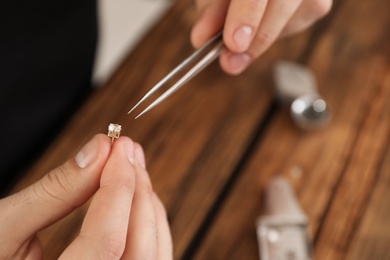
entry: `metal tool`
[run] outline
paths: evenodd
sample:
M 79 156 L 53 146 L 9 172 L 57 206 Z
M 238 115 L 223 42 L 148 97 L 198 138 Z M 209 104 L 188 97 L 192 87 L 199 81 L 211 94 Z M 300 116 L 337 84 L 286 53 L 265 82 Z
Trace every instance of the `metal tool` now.
M 149 90 L 137 103 L 128 113 L 129 114 L 143 102 L 159 89 L 169 80 L 177 74 L 192 64 L 197 60 L 200 60 L 192 66 L 187 73 L 183 76 L 172 86 L 153 102 L 137 116 L 135 117 L 136 119 L 150 110 L 156 106 L 172 94 L 186 83 L 206 67 L 213 61 L 218 58 L 224 47 L 222 39 L 222 31 L 208 41 L 180 64 L 175 68 L 160 81 Z M 205 55 L 201 59 L 202 55 Z
M 279 99 L 286 103 L 290 104 L 290 111 L 292 118 L 296 125 L 303 129 L 308 130 L 323 128 L 329 123 L 331 116 L 329 108 L 326 102 L 319 94 L 316 85 L 316 81 L 313 73 L 307 68 L 299 64 L 285 61 L 279 61 L 275 67 L 274 74 L 276 89 Z
M 312 259 L 312 244 L 307 232 L 307 228 L 308 220 L 305 214 L 301 209 L 288 182 L 283 177 L 278 177 L 270 181 L 266 191 L 266 215 L 260 217 L 257 221 L 257 235 L 259 247 L 260 260 L 308 260 Z

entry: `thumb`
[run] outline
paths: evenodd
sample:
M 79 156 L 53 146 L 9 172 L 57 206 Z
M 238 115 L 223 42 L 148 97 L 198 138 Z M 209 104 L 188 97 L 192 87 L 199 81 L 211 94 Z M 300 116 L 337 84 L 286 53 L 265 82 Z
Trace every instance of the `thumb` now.
M 69 160 L 64 164 L 50 172 L 39 181 L 17 193 L 0 201 L 0 221 L 2 227 L 0 229 L 0 237 L 5 238 L 6 241 L 20 243 L 27 240 L 37 232 L 60 219 L 87 201 L 94 193 L 98 188 L 101 174 L 110 152 L 111 143 L 109 137 L 99 134 L 86 144 L 75 157 Z

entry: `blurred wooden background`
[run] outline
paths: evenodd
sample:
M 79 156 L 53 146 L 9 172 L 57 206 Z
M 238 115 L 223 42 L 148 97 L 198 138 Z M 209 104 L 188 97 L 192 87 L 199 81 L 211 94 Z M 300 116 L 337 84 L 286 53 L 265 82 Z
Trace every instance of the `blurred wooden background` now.
M 126 59 L 105 87 L 97 89 L 44 154 L 16 186 L 15 191 L 33 182 L 77 152 L 80 147 L 96 133 L 105 132 L 109 123 L 120 123 L 123 127 L 122 135 L 127 135 L 143 145 L 147 156 L 147 165 L 155 190 L 167 208 L 174 244 L 174 259 L 258 259 L 258 252 L 255 229 L 255 220 L 261 214 L 264 187 L 273 176 L 283 175 L 292 183 L 301 204 L 310 219 L 316 259 L 390 259 L 390 23 L 390 2 L 386 0 L 352 0 L 336 1 L 330 14 L 307 32 L 278 42 L 243 74 L 235 77 L 224 75 L 216 62 L 157 108 L 135 121 L 126 113 L 148 89 L 193 51 L 189 41 L 189 33 L 195 17 L 193 1 L 179 0 L 161 21 Z M 321 131 L 305 132 L 296 128 L 289 116 L 288 109 L 275 101 L 272 73 L 273 66 L 280 58 L 301 63 L 311 68 L 317 76 L 320 92 L 329 103 L 333 114 L 331 124 Z M 55 259 L 77 234 L 87 208 L 87 204 L 59 223 L 41 233 L 40 237 L 46 249 L 45 259 Z M 300 175 L 293 174 L 299 169 Z

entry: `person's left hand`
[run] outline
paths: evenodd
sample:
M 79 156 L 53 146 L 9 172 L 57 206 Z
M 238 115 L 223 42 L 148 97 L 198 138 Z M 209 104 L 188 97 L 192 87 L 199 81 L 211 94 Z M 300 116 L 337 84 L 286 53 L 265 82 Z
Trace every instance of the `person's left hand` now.
M 73 158 L 69 160 L 63 165 L 53 170 L 42 179 L 27 188 L 0 201 L 0 259 L 41 259 L 43 250 L 36 234 L 41 230 L 64 217 L 88 200 L 95 193 L 84 220 L 79 235 L 63 253 L 59 259 L 172 259 L 172 247 L 170 233 L 164 207 L 152 189 L 151 183 L 145 168 L 145 161 L 142 148 L 127 137 L 120 137 L 111 145 L 111 141 L 107 136 L 97 135 Z

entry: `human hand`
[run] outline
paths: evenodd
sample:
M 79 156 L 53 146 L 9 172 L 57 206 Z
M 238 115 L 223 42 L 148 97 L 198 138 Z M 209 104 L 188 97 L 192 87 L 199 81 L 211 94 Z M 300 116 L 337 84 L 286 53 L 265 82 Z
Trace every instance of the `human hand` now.
M 227 50 L 221 53 L 220 60 L 220 64 L 223 70 L 230 74 L 239 74 L 248 67 L 251 62 L 265 52 L 278 38 L 300 32 L 328 13 L 332 4 L 332 0 L 294 0 L 290 1 L 284 0 L 196 0 L 198 11 L 198 18 L 191 32 L 191 41 L 195 48 L 199 47 L 219 31 L 223 28 L 223 38 Z
M 152 189 L 150 180 L 144 167 L 145 163 L 142 147 L 125 137 L 121 137 L 115 141 L 111 148 L 111 141 L 107 136 L 97 135 L 72 159 L 48 174 L 44 178 L 23 190 L 0 201 L 0 259 L 38 259 L 42 257 L 43 251 L 36 233 L 46 227 L 62 218 L 84 203 L 96 192 L 85 217 L 79 235 L 63 253 L 60 259 L 172 259 L 172 247 L 170 233 L 164 208 Z

